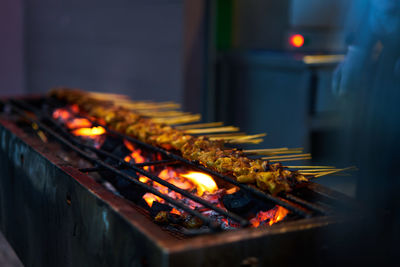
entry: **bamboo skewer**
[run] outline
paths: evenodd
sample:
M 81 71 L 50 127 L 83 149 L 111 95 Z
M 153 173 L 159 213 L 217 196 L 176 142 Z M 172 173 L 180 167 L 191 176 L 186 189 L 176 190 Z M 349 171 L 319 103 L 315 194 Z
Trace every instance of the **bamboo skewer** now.
M 106 93 L 100 92 L 88 92 L 91 97 L 104 100 L 111 100 L 112 98 L 123 99 L 129 99 L 129 96 L 121 94 Z
M 298 154 L 303 153 L 303 150 L 298 150 L 292 149 L 294 150 L 280 151 L 270 152 L 266 152 L 258 154 L 256 155 L 272 156 L 284 154 Z M 251 156 L 251 153 L 250 154 Z
M 217 138 L 232 137 L 236 136 L 237 137 L 242 136 L 246 136 L 246 133 L 242 132 L 233 132 L 231 133 L 214 134 L 203 135 L 206 136 L 204 137 L 219 139 Z
M 245 140 L 254 139 L 266 136 L 268 134 L 264 133 L 259 134 L 249 135 L 248 135 L 240 137 L 239 137 L 236 139 Z
M 167 118 L 153 118 L 154 121 L 160 123 L 164 123 L 169 125 L 180 124 L 184 123 L 195 122 L 201 120 L 201 115 L 199 114 L 195 114 L 193 115 L 187 115 L 175 117 Z
M 176 103 L 170 102 L 150 103 L 135 103 L 123 101 L 117 101 L 119 102 L 113 101 L 116 104 L 129 109 L 134 110 L 141 110 L 168 109 L 179 109 L 180 107 L 180 105 Z
M 209 123 L 203 123 L 193 124 L 187 125 L 177 126 L 174 128 L 181 130 L 185 130 L 201 128 L 207 128 L 212 127 L 223 126 L 223 122 L 211 122 Z
M 263 140 L 261 137 L 265 136 L 265 134 L 259 134 L 251 135 L 242 134 L 238 135 L 229 135 L 223 136 L 225 135 L 221 135 L 214 137 L 209 137 L 210 140 L 229 140 L 231 144 L 232 143 L 246 143 L 246 141 L 250 141 L 250 143 L 255 143 L 253 142 L 259 143 L 260 141 L 258 140 Z
M 139 111 L 139 113 L 149 117 L 162 118 L 174 117 L 181 116 L 191 115 L 193 114 L 174 110 L 173 110 L 169 110 L 171 111 L 166 111 L 162 112 L 158 111 L 153 111 L 145 112 Z
M 213 137 L 209 137 L 209 140 L 213 141 L 218 140 L 240 140 L 240 138 L 245 136 L 247 135 L 233 135 L 231 136 L 225 136 Z
M 248 140 L 244 139 L 245 140 L 241 139 L 230 140 L 229 143 L 236 144 L 258 144 L 264 141 L 264 139 L 260 138 L 258 139 L 252 139 Z
M 287 155 L 279 156 L 274 156 L 266 157 L 262 157 L 263 160 L 268 160 L 283 159 L 299 157 L 311 157 L 311 154 L 310 153 L 306 153 L 304 154 Z
M 333 171 L 322 172 L 322 173 L 317 174 L 314 176 L 315 178 L 327 175 L 333 174 L 339 172 L 341 172 L 347 170 L 356 169 L 356 167 L 354 166 L 350 166 L 352 167 L 349 167 L 341 169 L 337 169 Z
M 252 153 L 256 154 L 261 153 L 275 151 L 286 151 L 289 149 L 286 147 L 282 147 L 284 148 L 279 148 L 263 149 L 255 149 L 247 150 L 243 150 L 244 153 Z
M 331 169 L 336 167 L 332 166 L 315 166 L 309 165 L 311 166 L 285 166 L 288 168 L 292 168 L 296 169 L 297 168 L 312 169 L 330 168 Z
M 235 132 L 241 130 L 237 127 L 231 126 L 223 126 L 223 127 L 205 128 L 191 129 L 185 130 L 185 133 L 192 134 L 200 134 L 209 133 L 228 132 Z
M 313 159 L 312 158 L 310 155 L 309 157 L 305 157 L 293 158 L 280 159 L 276 159 L 268 160 L 271 162 L 281 162 L 290 161 L 305 160 Z
M 296 170 L 299 172 L 308 172 L 313 173 L 320 172 L 324 172 L 337 170 L 336 168 L 333 168 L 329 169 L 310 169 Z

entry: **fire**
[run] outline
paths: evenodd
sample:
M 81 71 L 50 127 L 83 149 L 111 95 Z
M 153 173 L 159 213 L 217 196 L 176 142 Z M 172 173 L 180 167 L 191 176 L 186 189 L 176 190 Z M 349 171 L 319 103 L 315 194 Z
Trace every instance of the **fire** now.
M 205 193 L 203 192 L 215 193 L 218 189 L 218 187 L 216 183 L 211 176 L 208 175 L 204 173 L 198 172 L 190 172 L 186 174 L 181 174 L 181 176 L 188 179 L 196 185 L 197 189 L 197 193 L 200 197 L 201 196 Z
M 142 152 L 140 149 L 136 149 L 134 145 L 130 142 L 125 139 L 124 138 L 124 143 L 126 148 L 128 148 L 131 152 L 131 154 L 126 156 L 125 155 L 124 161 L 129 163 L 132 159 L 133 159 L 135 163 L 142 163 L 146 162 L 146 160 L 144 156 L 142 156 Z M 150 169 L 149 166 L 145 166 L 144 169 L 144 170 L 148 171 Z M 140 177 L 146 179 L 146 181 L 143 183 L 147 182 L 147 180 L 149 178 L 144 177 Z
M 280 221 L 284 219 L 289 212 L 288 210 L 280 206 L 276 206 L 272 209 L 267 211 L 261 211 L 257 214 L 258 215 L 249 221 L 252 223 L 253 227 L 257 227 L 263 222 L 269 220 L 268 223 L 269 226 Z
M 174 208 L 169 212 L 173 214 L 181 215 L 181 212 L 178 210 Z
M 176 171 L 171 168 L 167 168 L 163 170 L 162 170 L 158 176 L 162 179 L 184 190 L 188 190 L 188 191 L 194 188 L 194 185 L 189 181 L 185 179 L 182 179 Z
M 56 119 L 63 121 L 67 121 L 73 117 L 73 116 L 68 110 L 60 108 L 60 109 L 55 110 L 53 113 L 53 118 Z
M 73 118 L 75 119 L 70 119 L 70 120 L 66 122 L 66 126 L 70 129 L 84 128 L 88 128 L 92 126 L 92 124 L 88 119 L 82 118 Z
M 54 119 L 61 121 L 75 136 L 81 136 L 93 140 L 96 148 L 99 148 L 105 139 L 103 134 L 107 131 L 101 126 L 96 127 L 92 127 L 93 125 L 88 118 L 82 118 L 77 115 L 79 109 L 77 105 L 73 105 L 67 108 L 60 108 L 55 110 L 52 115 Z
M 162 203 L 164 202 L 164 200 L 157 196 L 151 193 L 146 193 L 143 197 L 143 198 L 149 206 L 150 207 L 152 207 L 154 201 L 156 201 Z
M 124 158 L 124 161 L 129 162 L 132 160 L 130 159 L 134 159 L 135 163 L 144 163 L 146 161 L 144 157 L 141 155 L 141 151 L 139 150 L 134 150 L 136 151 L 132 151 L 132 153 Z
M 72 131 L 73 134 L 77 136 L 96 136 L 101 135 L 105 133 L 106 133 L 106 131 L 103 127 L 99 126 L 95 126 L 97 127 L 87 128 L 80 128 L 76 130 Z

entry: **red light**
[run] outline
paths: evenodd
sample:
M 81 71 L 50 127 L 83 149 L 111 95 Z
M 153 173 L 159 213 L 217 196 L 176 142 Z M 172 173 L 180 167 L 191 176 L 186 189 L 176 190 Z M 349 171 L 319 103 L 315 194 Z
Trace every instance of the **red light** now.
M 304 44 L 304 38 L 303 36 L 299 34 L 295 34 L 290 37 L 290 44 L 295 47 L 299 47 L 298 48 L 303 46 Z

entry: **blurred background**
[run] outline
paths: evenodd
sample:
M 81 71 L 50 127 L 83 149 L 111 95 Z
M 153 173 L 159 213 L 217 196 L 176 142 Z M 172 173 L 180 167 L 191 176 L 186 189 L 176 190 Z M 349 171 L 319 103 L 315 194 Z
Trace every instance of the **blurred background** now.
M 339 166 L 361 165 L 356 161 L 361 152 L 350 145 L 355 139 L 346 138 L 344 119 L 351 111 L 332 90 L 336 68 L 343 63 L 350 44 L 371 41 L 364 36 L 378 36 L 380 28 L 369 19 L 379 17 L 379 12 L 399 17 L 397 0 L 368 1 L 356 0 L 190 0 L 84 0 L 1 0 L 0 8 L 0 95 L 33 94 L 47 92 L 51 87 L 66 86 L 95 91 L 121 93 L 126 94 L 137 100 L 175 101 L 183 104 L 184 110 L 202 114 L 203 121 L 221 121 L 238 126 L 248 133 L 266 132 L 268 135 L 259 147 L 300 147 L 313 154 L 313 163 L 331 164 Z M 324 177 L 319 182 L 351 196 L 356 196 L 358 173 L 349 177 Z M 382 25 L 394 23 L 378 19 Z M 370 1 L 377 5 L 370 10 Z M 397 88 L 392 83 L 388 88 Z

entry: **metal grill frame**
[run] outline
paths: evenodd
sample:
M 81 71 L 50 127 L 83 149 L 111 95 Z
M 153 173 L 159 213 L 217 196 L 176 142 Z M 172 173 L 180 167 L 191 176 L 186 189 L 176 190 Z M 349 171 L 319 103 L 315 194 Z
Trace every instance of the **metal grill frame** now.
M 208 208 L 213 210 L 226 217 L 232 219 L 244 227 L 251 225 L 248 221 L 229 211 L 221 209 L 194 195 L 173 185 L 154 175 L 140 168 L 149 164 L 162 164 L 159 162 L 148 162 L 141 165 L 126 163 L 123 159 L 103 150 L 87 145 L 74 136 L 48 114 L 44 113 L 22 100 L 11 100 L 10 102 L 14 111 L 24 117 L 24 111 L 15 105 L 17 105 L 26 110 L 35 113 L 38 118 L 47 120 L 57 127 L 65 137 L 61 136 L 38 120 L 33 119 L 28 117 L 27 119 L 35 123 L 46 132 L 51 135 L 59 141 L 90 161 L 100 167 L 109 170 L 130 182 L 145 188 L 147 191 L 159 196 L 171 204 L 182 209 L 190 214 L 199 218 L 214 231 L 220 230 L 220 225 L 199 213 L 164 195 L 137 180 L 133 177 L 119 171 L 120 166 L 128 168 L 157 182 L 199 203 Z M 283 206 L 295 214 L 301 217 L 310 217 L 316 214 L 321 215 L 327 214 L 329 212 L 322 207 L 287 193 L 279 197 L 266 193 L 248 185 L 242 184 L 225 175 L 213 171 L 199 164 L 187 160 L 180 156 L 160 148 L 142 142 L 129 136 L 117 132 L 97 123 L 88 117 L 81 114 L 75 114 L 79 117 L 88 119 L 95 126 L 101 126 L 106 128 L 107 132 L 145 148 L 155 153 L 159 153 L 166 157 L 171 161 L 176 161 L 192 168 L 208 173 L 240 188 L 247 193 L 251 194 L 265 201 L 271 201 L 278 205 Z M 97 154 L 104 155 L 118 162 L 117 168 L 90 156 L 80 148 L 85 148 Z M 292 202 L 303 206 L 300 208 L 290 203 Z M 89 171 L 99 171 L 94 168 Z M 59 104 L 54 108 L 60 108 Z
M 330 241 L 335 240 L 337 236 L 330 236 L 331 230 L 344 223 L 349 224 L 351 220 L 348 216 L 323 216 L 306 218 L 262 228 L 249 228 L 206 235 L 180 240 L 164 231 L 136 209 L 131 203 L 111 193 L 98 184 L 90 177 L 57 158 L 52 150 L 44 146 L 37 138 L 25 133 L 11 120 L 0 116 L 0 127 L 1 145 L 0 156 L 2 175 L 0 190 L 1 201 L 0 212 L 0 227 L 25 264 L 39 266 L 61 266 L 97 264 L 99 266 L 108 266 L 112 264 L 120 266 L 130 266 L 134 265 L 147 266 L 237 266 L 253 260 L 261 266 L 268 264 L 297 264 L 308 261 L 310 252 L 322 259 L 329 257 Z M 313 183 L 306 185 L 319 194 L 352 209 L 354 203 L 348 197 Z M 56 185 L 60 192 L 54 196 L 48 189 Z M 48 185 L 28 187 L 21 185 L 24 183 Z M 72 203 L 68 205 L 68 195 Z M 84 227 L 89 224 L 94 229 Z M 110 233 L 104 229 L 114 229 Z M 38 245 L 38 240 L 44 240 Z M 39 227 L 26 227 L 30 225 Z

